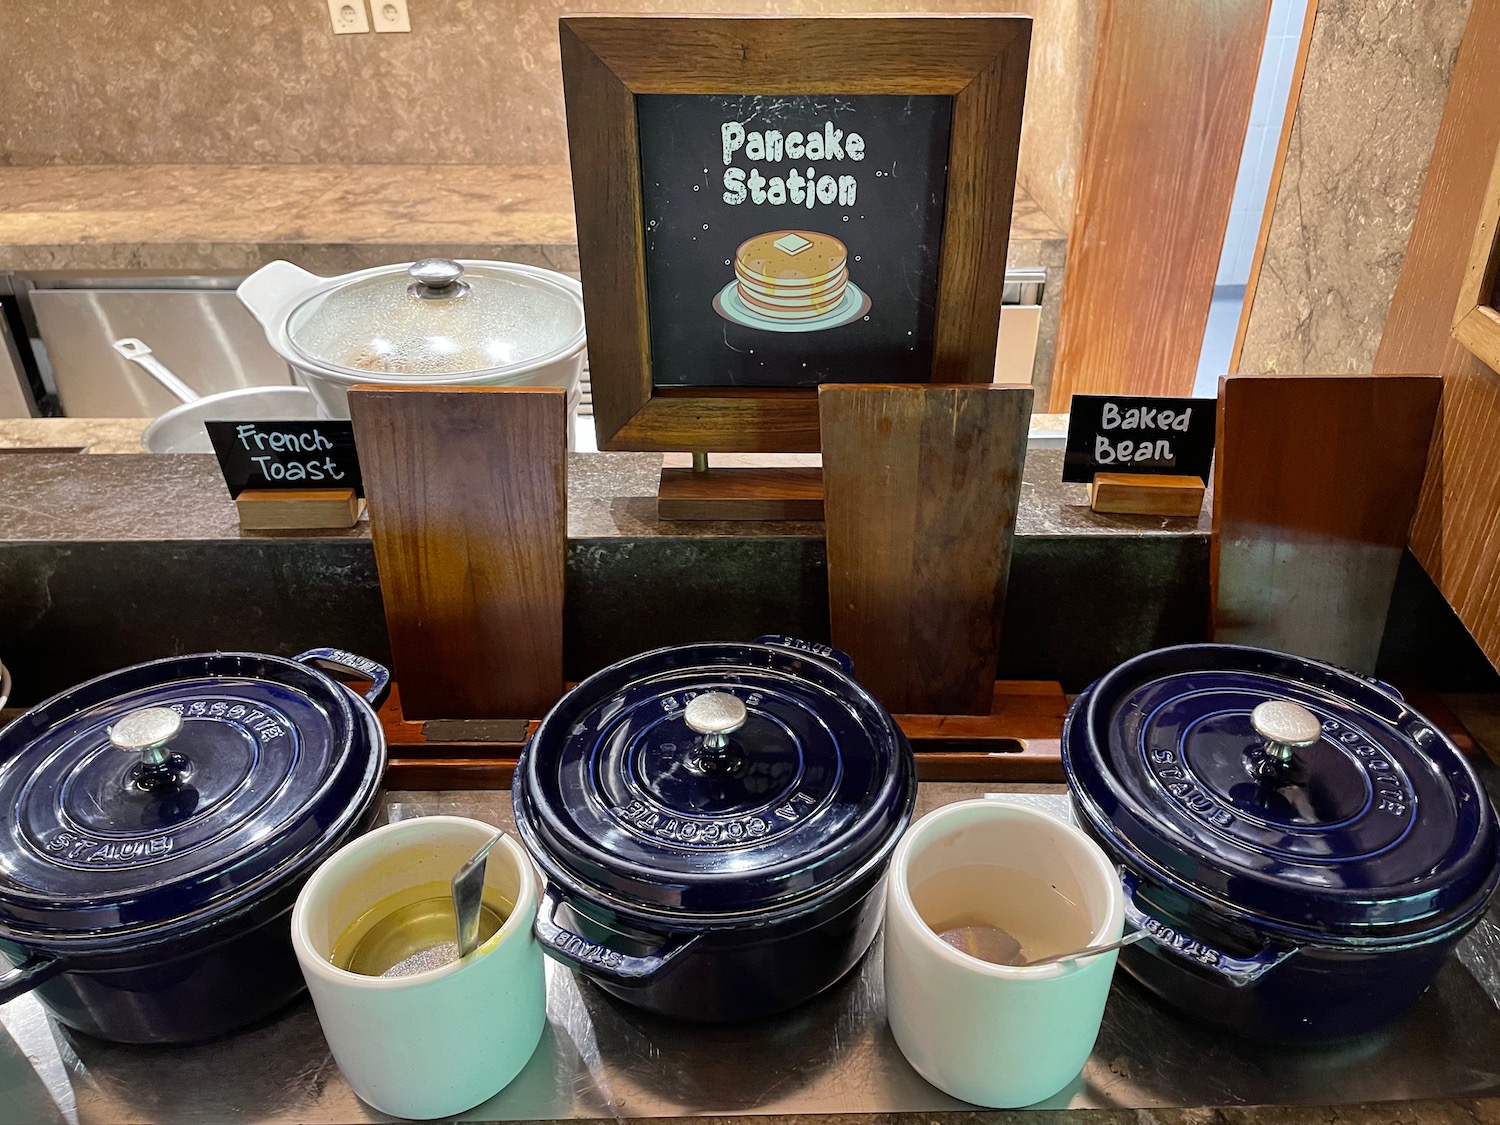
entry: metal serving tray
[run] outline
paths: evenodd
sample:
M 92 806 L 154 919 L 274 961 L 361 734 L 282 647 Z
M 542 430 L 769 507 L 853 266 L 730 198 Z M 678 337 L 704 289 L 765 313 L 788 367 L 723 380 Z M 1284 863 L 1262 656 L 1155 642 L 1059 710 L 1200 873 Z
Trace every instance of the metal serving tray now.
M 653 1118 L 755 1114 L 930 1113 L 974 1108 L 932 1088 L 907 1065 L 886 1028 L 879 943 L 855 972 L 828 994 L 784 1017 L 749 1025 L 691 1026 L 647 1015 L 615 1000 L 549 961 L 549 1026 L 534 1057 L 509 1089 L 457 1120 L 486 1121 Z M 1411 1017 L 1384 1033 L 1323 1050 L 1266 1048 L 1190 1022 L 1161 1007 L 1122 974 L 1118 975 L 1099 1039 L 1082 1076 L 1044 1107 L 1137 1109 L 1193 1106 L 1335 1104 L 1420 1099 L 1469 1098 L 1500 1092 L 1500 921 L 1493 911 L 1448 963 Z M 209 1123 L 342 1123 L 392 1120 L 366 1107 L 350 1091 L 330 1058 L 310 1003 L 304 1000 L 264 1025 L 219 1042 L 191 1048 L 140 1048 L 103 1043 L 57 1027 L 34 999 L 24 998 L 0 1009 L 0 1125 L 116 1125 L 147 1121 L 178 1125 Z M 508 792 L 388 794 L 387 813 L 393 819 L 440 812 L 475 816 L 511 829 Z M 993 786 L 930 784 L 922 786 L 918 811 L 986 793 Z M 1032 786 L 1027 793 L 996 795 L 1066 813 L 1066 801 L 1052 787 Z

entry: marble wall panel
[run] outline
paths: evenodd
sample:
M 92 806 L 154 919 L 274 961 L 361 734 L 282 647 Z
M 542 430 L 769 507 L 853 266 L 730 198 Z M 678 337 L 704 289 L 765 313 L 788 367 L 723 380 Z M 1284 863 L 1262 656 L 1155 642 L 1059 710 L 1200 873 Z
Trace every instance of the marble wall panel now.
M 1469 6 L 1468 0 L 1319 0 L 1306 68 L 1238 369 L 1247 372 L 1328 373 L 1369 371 L 1375 356 L 1417 208 Z

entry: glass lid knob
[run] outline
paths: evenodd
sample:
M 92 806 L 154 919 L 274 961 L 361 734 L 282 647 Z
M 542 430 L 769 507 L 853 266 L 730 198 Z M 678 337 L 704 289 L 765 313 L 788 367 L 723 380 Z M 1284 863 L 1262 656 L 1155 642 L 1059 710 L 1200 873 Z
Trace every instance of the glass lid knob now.
M 182 755 L 168 752 L 167 746 L 181 731 L 183 724 L 182 716 L 170 708 L 150 707 L 131 712 L 108 729 L 109 740 L 116 749 L 141 753 L 140 763 L 130 772 L 129 784 L 146 791 L 174 785 L 187 770 L 189 763 Z
M 703 745 L 707 750 L 723 750 L 727 745 L 727 736 L 743 726 L 748 716 L 747 708 L 739 698 L 725 692 L 707 692 L 696 696 L 688 702 L 684 712 L 684 720 L 690 729 L 704 736 Z
M 1266 780 L 1281 780 L 1297 769 L 1295 750 L 1316 744 L 1322 736 L 1321 722 L 1315 714 L 1303 705 L 1289 700 L 1268 700 L 1257 705 L 1251 712 L 1251 726 L 1264 743 L 1251 754 L 1251 770 L 1257 776 Z
M 468 291 L 468 285 L 461 280 L 465 268 L 457 261 L 441 258 L 429 258 L 414 263 L 407 271 L 413 281 L 407 290 L 416 296 L 432 299 L 447 299 Z

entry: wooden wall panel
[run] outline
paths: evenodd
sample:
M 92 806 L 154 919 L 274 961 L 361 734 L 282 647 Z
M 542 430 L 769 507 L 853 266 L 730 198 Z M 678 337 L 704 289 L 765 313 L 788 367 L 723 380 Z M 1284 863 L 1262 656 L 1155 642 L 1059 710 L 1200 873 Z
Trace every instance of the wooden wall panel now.
M 1474 0 L 1404 263 L 1373 369 L 1379 373 L 1436 372 L 1444 375 L 1444 396 L 1411 538 L 1412 550 L 1494 665 L 1500 669 L 1500 375 L 1476 359 L 1452 337 L 1452 322 L 1487 182 L 1500 138 L 1500 0 Z
M 1269 0 L 1113 0 L 1103 19 L 1068 257 L 1050 410 L 1065 411 L 1072 393 L 1188 394 L 1193 384 L 1249 114 L 1269 10 Z

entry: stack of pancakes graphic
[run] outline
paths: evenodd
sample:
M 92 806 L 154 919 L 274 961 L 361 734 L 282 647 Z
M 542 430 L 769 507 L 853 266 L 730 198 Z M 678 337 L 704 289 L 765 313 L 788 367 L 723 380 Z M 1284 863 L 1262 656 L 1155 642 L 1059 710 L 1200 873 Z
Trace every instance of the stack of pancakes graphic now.
M 817 232 L 802 230 L 779 230 L 755 236 L 739 246 L 734 263 L 738 297 L 748 309 L 763 317 L 780 321 L 801 321 L 821 316 L 839 304 L 843 297 L 848 279 L 846 245 L 837 238 Z

